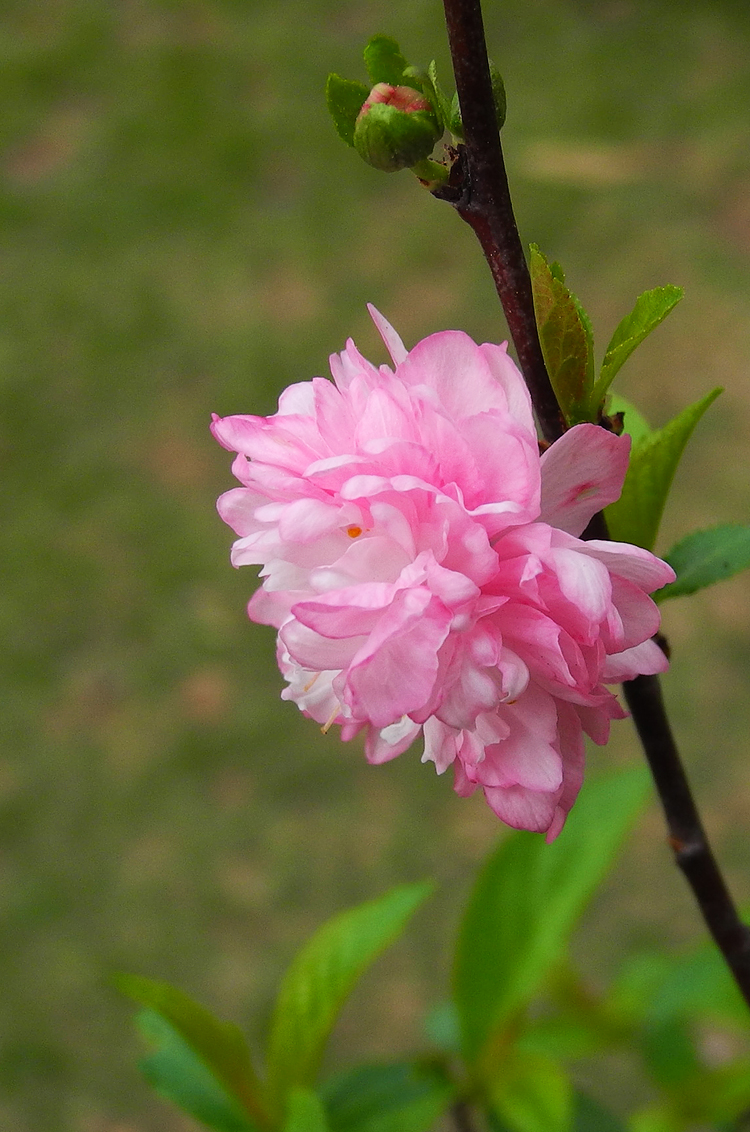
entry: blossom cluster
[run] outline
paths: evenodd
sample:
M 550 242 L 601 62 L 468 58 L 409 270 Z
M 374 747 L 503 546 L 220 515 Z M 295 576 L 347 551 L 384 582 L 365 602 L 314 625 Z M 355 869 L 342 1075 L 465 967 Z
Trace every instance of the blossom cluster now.
M 585 732 L 598 744 L 607 742 L 610 720 L 626 715 L 607 684 L 665 670 L 668 661 L 652 638 L 659 625 L 658 609 L 648 594 L 674 578 L 671 568 L 642 548 L 608 541 L 579 539 L 592 516 L 619 496 L 628 463 L 630 439 L 589 424 L 575 426 L 541 455 L 526 385 L 503 345 L 476 345 L 464 332 L 446 331 L 430 335 L 408 352 L 390 324 L 370 308 L 394 366 L 372 366 L 351 341 L 330 360 L 333 382 L 319 377 L 285 389 L 275 415 L 214 417 L 215 439 L 237 455 L 232 468 L 241 485 L 220 496 L 218 511 L 239 537 L 232 548 L 232 564 L 261 566 L 262 585 L 249 602 L 250 618 L 278 629 L 278 664 L 289 686 L 281 693 L 326 730 L 336 724 L 346 740 L 363 733 L 368 761 L 380 764 L 402 753 L 422 734 L 424 754 L 440 772 L 454 766 L 456 792 L 466 796 L 480 786 L 493 812 L 513 827 L 558 834 L 582 784 Z

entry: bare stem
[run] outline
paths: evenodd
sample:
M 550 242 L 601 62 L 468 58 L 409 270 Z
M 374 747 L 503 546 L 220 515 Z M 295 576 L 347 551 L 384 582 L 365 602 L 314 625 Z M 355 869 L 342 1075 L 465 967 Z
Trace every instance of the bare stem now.
M 655 676 L 639 676 L 622 686 L 655 781 L 667 822 L 670 844 L 676 860 L 694 894 L 709 930 L 725 959 L 746 1001 L 750 1004 L 750 929 L 740 921 L 737 911 L 709 843 L 680 758 L 665 709 L 659 679 Z
M 543 436 L 550 443 L 562 435 L 566 427 L 546 370 L 537 330 L 529 272 L 515 221 L 496 119 L 480 2 L 476 0 L 443 0 L 465 136 L 465 141 L 448 185 L 436 191 L 436 196 L 449 200 L 478 237 L 492 274 L 524 376 L 529 387 Z
M 457 1100 L 451 1108 L 450 1115 L 456 1132 L 475 1132 L 471 1111 L 468 1104 L 465 1100 Z
M 476 234 L 489 265 L 544 438 L 553 443 L 567 428 L 548 377 L 539 342 L 529 275 L 514 216 L 495 115 L 480 0 L 443 0 L 465 138 L 447 184 L 434 191 L 434 195 L 451 203 Z M 746 1000 L 750 1006 L 750 929 L 743 925 L 706 837 L 665 712 L 658 676 L 641 676 L 624 684 L 624 691 L 665 812 L 671 846 L 708 926 Z M 584 534 L 583 538 L 608 538 L 604 515 L 596 515 Z

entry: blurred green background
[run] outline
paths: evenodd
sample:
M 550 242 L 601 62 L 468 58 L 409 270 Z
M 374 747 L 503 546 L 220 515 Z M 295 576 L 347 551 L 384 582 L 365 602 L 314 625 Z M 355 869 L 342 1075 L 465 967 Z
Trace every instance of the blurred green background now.
M 373 972 L 349 1008 L 334 1044 L 344 1059 L 398 1049 L 419 1047 L 421 1012 L 446 993 L 449 939 L 476 864 L 501 831 L 482 799 L 462 800 L 413 753 L 379 769 L 279 701 L 271 631 L 249 624 L 243 611 L 255 577 L 229 568 L 230 531 L 215 516 L 214 497 L 231 485 L 230 458 L 208 436 L 209 413 L 271 412 L 284 385 L 327 372 L 327 355 L 352 335 L 367 355 L 386 360 L 363 304 L 375 301 L 410 344 L 439 328 L 461 327 L 483 341 L 506 336 L 489 276 L 468 228 L 405 173 L 389 177 L 369 169 L 338 141 L 325 112 L 322 89 L 328 70 L 362 79 L 361 46 L 372 33 L 391 33 L 414 63 L 436 57 L 447 87 L 450 74 L 439 0 L 5 0 L 0 31 L 0 368 L 3 396 L 2 754 L 0 758 L 0 956 L 0 1127 L 15 1132 L 173 1132 L 189 1128 L 140 1083 L 128 1007 L 106 982 L 120 968 L 170 980 L 259 1036 L 279 974 L 303 938 L 327 915 L 400 881 L 436 875 L 440 891 L 403 942 Z M 486 0 L 488 39 L 510 95 L 505 147 L 522 236 L 560 260 L 595 321 L 601 347 L 638 292 L 669 281 L 686 287 L 687 299 L 625 369 L 618 388 L 658 424 L 717 383 L 727 389 L 698 431 L 676 486 L 660 549 L 696 525 L 747 519 L 750 400 L 750 8 L 729 0 Z M 750 586 L 746 577 L 664 608 L 675 659 L 666 686 L 686 760 L 736 894 L 750 900 L 750 791 L 746 772 L 750 706 Z M 587 979 L 600 984 L 629 947 L 660 941 L 677 948 L 702 932 L 652 807 L 574 944 Z M 648 1087 L 614 1064 L 589 1074 L 594 1091 L 626 1110 L 648 1099 Z M 622 723 L 610 749 L 591 753 L 594 768 L 640 757 L 629 723 Z

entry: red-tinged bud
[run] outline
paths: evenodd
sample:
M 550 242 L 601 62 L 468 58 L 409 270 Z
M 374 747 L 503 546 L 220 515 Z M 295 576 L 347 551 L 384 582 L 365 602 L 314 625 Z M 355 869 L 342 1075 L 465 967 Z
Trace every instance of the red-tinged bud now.
M 382 171 L 394 171 L 415 166 L 429 156 L 442 131 L 431 105 L 419 91 L 407 86 L 378 83 L 370 92 L 357 117 L 354 132 L 354 146 L 365 161 Z
M 432 108 L 429 103 L 419 91 L 407 86 L 392 86 L 386 83 L 378 83 L 373 87 L 360 112 L 358 120 L 365 114 L 370 107 L 376 104 L 384 104 L 392 106 L 398 110 L 406 112 L 424 111 L 431 112 Z

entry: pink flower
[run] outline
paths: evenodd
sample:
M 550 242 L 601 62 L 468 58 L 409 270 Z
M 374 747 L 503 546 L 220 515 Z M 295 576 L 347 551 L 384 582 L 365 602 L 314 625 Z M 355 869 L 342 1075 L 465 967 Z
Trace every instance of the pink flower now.
M 606 684 L 664 670 L 668 663 L 653 638 L 660 616 L 648 593 L 674 579 L 671 567 L 635 545 L 578 539 L 592 515 L 619 497 L 628 461 L 630 440 L 586 423 L 570 430 L 540 457 L 528 392 L 504 345 L 477 345 L 461 331 L 435 333 L 407 352 L 393 328 L 371 307 L 371 313 L 395 364 L 374 368 L 351 342 L 330 360 L 334 383 L 320 377 L 285 389 L 276 415 L 214 418 L 213 433 L 223 446 L 237 453 L 232 470 L 242 485 L 220 497 L 218 511 L 239 537 L 232 549 L 233 565 L 260 565 L 263 584 L 248 604 L 250 618 L 278 629 L 278 664 L 289 686 L 281 693 L 327 729 L 337 723 L 346 741 L 362 731 L 368 760 L 378 764 L 401 754 L 423 733 L 424 755 L 441 772 L 454 765 L 456 792 L 466 796 L 480 786 L 495 813 L 511 826 L 558 835 L 582 782 L 585 731 L 597 744 L 607 742 L 610 720 L 626 715 Z

